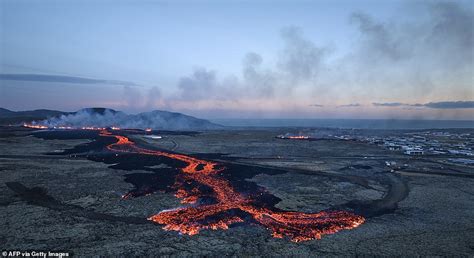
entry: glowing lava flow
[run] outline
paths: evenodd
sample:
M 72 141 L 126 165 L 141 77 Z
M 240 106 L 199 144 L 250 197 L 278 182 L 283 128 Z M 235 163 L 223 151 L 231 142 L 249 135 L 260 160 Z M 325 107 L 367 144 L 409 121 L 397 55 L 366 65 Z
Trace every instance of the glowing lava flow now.
M 309 139 L 309 136 L 289 136 L 285 138 L 292 139 Z
M 23 127 L 35 129 L 48 129 L 48 127 L 46 126 L 40 125 L 26 124 L 27 123 L 23 124 Z
M 256 205 L 255 200 L 236 191 L 227 180 L 220 175 L 224 168 L 216 168 L 219 164 L 184 155 L 146 149 L 137 146 L 125 136 L 115 135 L 103 129 L 100 136 L 115 137 L 117 142 L 106 147 L 109 151 L 141 154 L 166 157 L 184 162 L 188 165 L 181 169 L 185 180 L 189 180 L 208 187 L 212 190 L 212 194 L 217 203 L 182 207 L 171 210 L 165 210 L 149 218 L 156 223 L 164 225 L 164 229 L 178 231 L 184 234 L 193 235 L 204 229 L 227 229 L 231 224 L 243 222 L 246 217 L 250 216 L 257 222 L 272 231 L 272 236 L 278 238 L 289 237 L 292 241 L 297 242 L 315 239 L 320 239 L 322 235 L 334 233 L 344 229 L 351 229 L 360 225 L 366 220 L 362 217 L 345 211 L 324 211 L 317 213 L 310 213 L 278 211 Z M 196 187 L 190 190 L 183 187 L 178 182 L 174 185 L 179 188 L 175 196 L 183 199 L 182 203 L 194 203 L 199 199 L 200 191 Z

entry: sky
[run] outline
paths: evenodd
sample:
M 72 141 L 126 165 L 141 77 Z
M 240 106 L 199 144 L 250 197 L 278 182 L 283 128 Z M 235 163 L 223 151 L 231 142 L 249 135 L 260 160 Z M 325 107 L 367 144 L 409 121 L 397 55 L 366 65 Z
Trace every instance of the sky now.
M 72 111 L 87 107 L 108 107 L 131 113 L 160 109 L 180 112 L 204 118 L 318 118 L 474 119 L 474 2 L 470 1 L 288 1 L 144 1 L 0 0 L 0 107 L 16 110 L 26 110 L 43 108 Z

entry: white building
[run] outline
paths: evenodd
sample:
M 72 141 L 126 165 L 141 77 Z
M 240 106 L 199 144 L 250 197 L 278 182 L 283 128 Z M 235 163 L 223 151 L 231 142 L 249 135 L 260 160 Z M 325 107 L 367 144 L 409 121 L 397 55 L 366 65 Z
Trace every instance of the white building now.
M 420 148 L 407 148 L 404 153 L 408 155 L 423 155 L 424 153 L 424 151 Z

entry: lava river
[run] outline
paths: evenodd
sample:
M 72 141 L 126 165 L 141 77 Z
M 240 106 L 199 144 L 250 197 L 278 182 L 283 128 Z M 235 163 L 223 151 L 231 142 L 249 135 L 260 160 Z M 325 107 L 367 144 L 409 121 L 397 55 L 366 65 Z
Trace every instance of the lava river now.
M 197 234 L 201 229 L 228 229 L 229 225 L 236 223 L 243 222 L 247 217 L 251 217 L 255 223 L 263 225 L 272 232 L 272 236 L 278 238 L 288 237 L 292 241 L 297 242 L 315 239 L 320 239 L 322 235 L 334 233 L 344 229 L 352 229 L 362 224 L 366 220 L 361 216 L 344 211 L 323 211 L 316 213 L 308 213 L 285 211 L 258 205 L 252 197 L 238 192 L 232 186 L 221 174 L 225 168 L 214 162 L 199 159 L 185 155 L 147 149 L 138 146 L 132 141 L 126 137 L 104 130 L 99 134 L 104 137 L 115 137 L 118 141 L 107 146 L 108 150 L 115 152 L 132 153 L 165 157 L 184 162 L 186 166 L 180 169 L 180 173 L 186 180 L 205 187 L 209 189 L 215 202 L 210 204 L 197 202 L 201 196 L 201 191 L 197 188 L 188 189 L 179 182 L 174 183 L 177 190 L 175 196 L 181 199 L 183 203 L 194 204 L 174 209 L 163 211 L 148 218 L 154 222 L 163 225 L 165 230 L 172 230 L 191 235 Z

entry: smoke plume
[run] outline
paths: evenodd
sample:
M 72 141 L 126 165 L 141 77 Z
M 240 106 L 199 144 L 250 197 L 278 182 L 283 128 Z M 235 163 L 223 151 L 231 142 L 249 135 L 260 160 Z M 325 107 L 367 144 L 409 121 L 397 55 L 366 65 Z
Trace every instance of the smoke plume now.
M 218 129 L 222 126 L 210 122 L 206 120 L 200 119 L 182 114 L 164 111 L 155 111 L 136 114 L 132 115 L 110 109 L 96 108 L 91 108 L 78 111 L 71 114 L 67 114 L 41 121 L 35 122 L 36 125 L 43 125 L 51 128 L 56 127 L 70 127 L 74 128 L 93 127 L 112 127 L 140 129 L 145 129 L 149 128 L 157 130 L 203 130 Z

